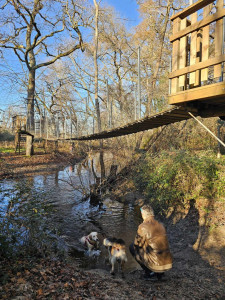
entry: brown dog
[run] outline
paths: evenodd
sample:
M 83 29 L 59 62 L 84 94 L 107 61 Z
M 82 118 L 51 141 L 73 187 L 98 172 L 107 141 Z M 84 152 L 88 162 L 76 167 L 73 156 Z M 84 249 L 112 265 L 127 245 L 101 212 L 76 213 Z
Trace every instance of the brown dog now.
M 103 241 L 103 245 L 108 249 L 109 259 L 110 265 L 111 263 L 112 268 L 110 273 L 113 275 L 115 274 L 115 263 L 118 262 L 120 271 L 122 275 L 123 278 L 124 276 L 123 268 L 125 263 L 126 261 L 127 263 L 127 258 L 125 248 L 125 243 L 122 239 L 110 238 L 105 238 Z

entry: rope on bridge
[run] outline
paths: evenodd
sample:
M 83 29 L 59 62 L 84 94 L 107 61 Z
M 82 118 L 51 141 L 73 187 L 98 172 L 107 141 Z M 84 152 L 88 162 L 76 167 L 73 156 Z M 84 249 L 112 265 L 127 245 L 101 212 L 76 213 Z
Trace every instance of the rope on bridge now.
M 192 118 L 188 112 L 192 111 L 190 112 L 197 117 L 198 114 L 198 109 L 193 109 L 182 107 L 175 106 L 169 109 L 154 115 L 146 117 L 137 121 L 109 130 L 104 131 L 99 133 L 67 139 L 68 140 L 94 140 L 103 139 L 122 136 L 139 132 L 159 127 L 165 125 L 167 125 L 185 120 Z

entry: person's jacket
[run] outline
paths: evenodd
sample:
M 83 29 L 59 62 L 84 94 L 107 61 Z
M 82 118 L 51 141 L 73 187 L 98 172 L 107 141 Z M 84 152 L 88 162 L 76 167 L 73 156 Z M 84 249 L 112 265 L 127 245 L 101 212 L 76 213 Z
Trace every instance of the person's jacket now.
M 169 248 L 169 244 L 164 226 L 152 217 L 148 217 L 138 228 L 137 234 L 134 241 L 134 246 L 135 254 L 137 261 L 144 265 L 149 269 L 155 272 L 164 272 L 172 268 L 172 263 L 173 259 Z

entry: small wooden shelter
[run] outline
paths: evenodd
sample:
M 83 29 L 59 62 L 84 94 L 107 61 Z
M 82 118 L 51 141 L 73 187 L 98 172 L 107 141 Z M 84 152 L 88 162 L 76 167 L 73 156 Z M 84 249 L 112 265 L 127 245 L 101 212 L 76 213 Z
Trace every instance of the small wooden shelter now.
M 26 122 L 27 120 L 25 115 L 14 115 L 12 118 L 12 126 L 13 132 L 15 132 L 19 130 L 26 130 Z
M 30 133 L 26 131 L 26 123 L 27 119 L 26 116 L 22 115 L 16 115 L 14 116 L 13 117 L 13 131 L 15 134 L 15 153 L 16 153 L 18 149 L 19 155 L 21 151 L 21 147 L 23 144 L 26 148 L 26 155 L 28 156 L 33 155 L 34 151 L 33 148 L 33 144 L 34 136 Z
M 172 42 L 172 69 L 169 75 L 170 81 L 170 87 L 169 104 L 174 104 L 180 106 L 190 107 L 198 109 L 199 113 L 202 117 L 225 116 L 225 78 L 224 74 L 225 52 L 225 15 L 224 0 L 219 0 L 215 1 L 211 0 L 199 0 L 182 11 L 172 16 L 173 28 L 173 33 L 169 40 Z

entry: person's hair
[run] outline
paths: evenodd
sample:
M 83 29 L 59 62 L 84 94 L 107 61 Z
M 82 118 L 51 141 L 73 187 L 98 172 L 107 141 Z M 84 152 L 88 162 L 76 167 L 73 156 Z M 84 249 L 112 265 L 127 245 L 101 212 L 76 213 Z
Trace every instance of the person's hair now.
M 142 210 L 146 212 L 149 216 L 154 216 L 154 211 L 152 207 L 150 206 L 152 205 L 146 204 L 142 206 L 141 209 Z

